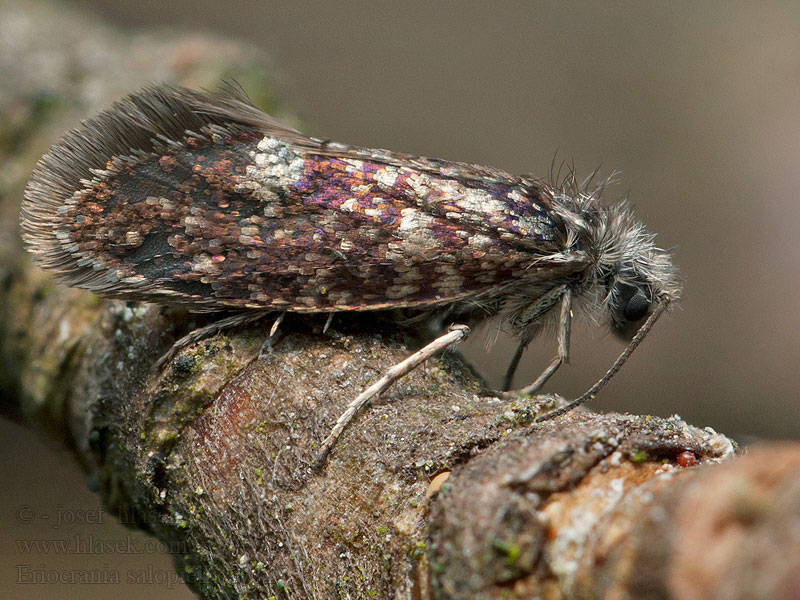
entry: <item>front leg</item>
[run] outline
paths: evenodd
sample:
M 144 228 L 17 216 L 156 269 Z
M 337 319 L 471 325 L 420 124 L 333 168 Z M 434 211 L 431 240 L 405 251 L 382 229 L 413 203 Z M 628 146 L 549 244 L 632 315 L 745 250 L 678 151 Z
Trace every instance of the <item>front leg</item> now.
M 514 357 L 505 376 L 504 389 L 498 396 L 505 399 L 515 398 L 522 395 L 531 395 L 537 392 L 562 364 L 568 361 L 572 314 L 572 289 L 565 285 L 553 290 L 553 294 L 557 294 L 561 304 L 558 333 L 558 354 L 543 371 L 535 381 L 520 390 L 508 391 L 515 371 L 522 354 L 530 341 L 529 335 L 520 342 Z M 539 310 L 537 317 L 544 313 L 544 309 L 553 305 L 541 306 L 537 303 Z M 547 295 L 542 300 L 547 300 Z

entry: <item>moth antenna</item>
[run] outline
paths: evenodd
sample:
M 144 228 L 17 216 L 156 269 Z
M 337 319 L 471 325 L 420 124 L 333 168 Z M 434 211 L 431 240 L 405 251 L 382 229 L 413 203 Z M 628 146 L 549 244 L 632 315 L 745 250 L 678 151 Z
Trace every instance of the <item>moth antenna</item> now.
M 535 422 L 540 423 L 557 417 L 571 411 L 587 401 L 593 399 L 598 392 L 608 383 L 621 368 L 648 333 L 654 324 L 667 308 L 670 303 L 670 298 L 664 298 L 643 324 L 614 363 L 602 377 L 581 396 L 565 405 L 536 418 Z

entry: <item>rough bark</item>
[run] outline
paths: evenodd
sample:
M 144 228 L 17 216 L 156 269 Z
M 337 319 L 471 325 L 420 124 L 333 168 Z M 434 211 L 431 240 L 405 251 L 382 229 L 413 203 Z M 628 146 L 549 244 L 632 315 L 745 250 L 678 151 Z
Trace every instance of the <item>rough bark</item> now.
M 206 36 L 148 34 L 127 36 L 55 7 L 4 1 L 0 5 L 14 52 L 0 57 L 5 92 L 0 97 L 0 156 L 7 178 L 2 189 L 0 344 L 5 413 L 70 442 L 108 506 L 169 544 L 175 552 L 176 568 L 202 597 L 383 598 L 781 598 L 799 590 L 800 449 L 796 445 L 770 446 L 714 467 L 733 453 L 726 437 L 689 426 L 680 419 L 580 412 L 540 425 L 532 421 L 542 406 L 536 399 L 507 402 L 481 396 L 473 372 L 453 355 L 429 361 L 397 384 L 349 427 L 320 473 L 311 469 L 316 450 L 345 405 L 387 368 L 407 356 L 411 342 L 395 325 L 364 315 L 336 317 L 330 331 L 323 334 L 324 318 L 287 318 L 273 344 L 264 346 L 271 322 L 224 333 L 185 350 L 161 373 L 152 366 L 179 336 L 210 318 L 147 305 L 100 301 L 92 295 L 60 286 L 30 264 L 21 248 L 15 223 L 23 186 L 36 158 L 76 119 L 148 81 L 159 80 L 211 88 L 223 77 L 236 76 L 260 102 L 272 95 L 263 57 L 252 49 Z

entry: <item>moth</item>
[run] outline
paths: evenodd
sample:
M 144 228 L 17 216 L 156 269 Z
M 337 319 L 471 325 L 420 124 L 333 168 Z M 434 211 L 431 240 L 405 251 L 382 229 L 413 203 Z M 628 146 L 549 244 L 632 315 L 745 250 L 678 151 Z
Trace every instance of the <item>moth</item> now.
M 367 400 L 424 358 L 467 337 L 468 326 L 494 317 L 520 340 L 506 378 L 507 387 L 526 346 L 549 321 L 557 324 L 557 355 L 536 381 L 519 392 L 534 394 L 568 357 L 573 307 L 579 305 L 630 342 L 611 369 L 582 397 L 542 418 L 552 418 L 593 396 L 616 372 L 666 308 L 680 296 L 681 281 L 670 257 L 624 204 L 603 206 L 595 189 L 514 175 L 491 167 L 356 147 L 306 136 L 282 124 L 253 105 L 242 91 L 232 87 L 209 94 L 158 84 L 124 98 L 68 133 L 40 160 L 25 191 L 21 217 L 23 241 L 39 265 L 54 272 L 59 281 L 109 297 L 181 306 L 196 312 L 234 311 L 233 315 L 177 343 L 186 344 L 220 328 L 247 322 L 271 313 L 330 313 L 405 309 L 444 323 L 459 324 L 424 347 L 352 403 L 322 447 L 324 457 L 348 422 Z

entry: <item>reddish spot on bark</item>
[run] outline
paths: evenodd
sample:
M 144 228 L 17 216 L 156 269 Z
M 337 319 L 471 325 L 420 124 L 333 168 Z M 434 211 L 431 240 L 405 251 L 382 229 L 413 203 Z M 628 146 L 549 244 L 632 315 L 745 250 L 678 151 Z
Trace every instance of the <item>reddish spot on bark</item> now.
M 676 462 L 682 467 L 691 467 L 697 465 L 698 461 L 696 456 L 692 451 L 686 450 L 677 455 Z

